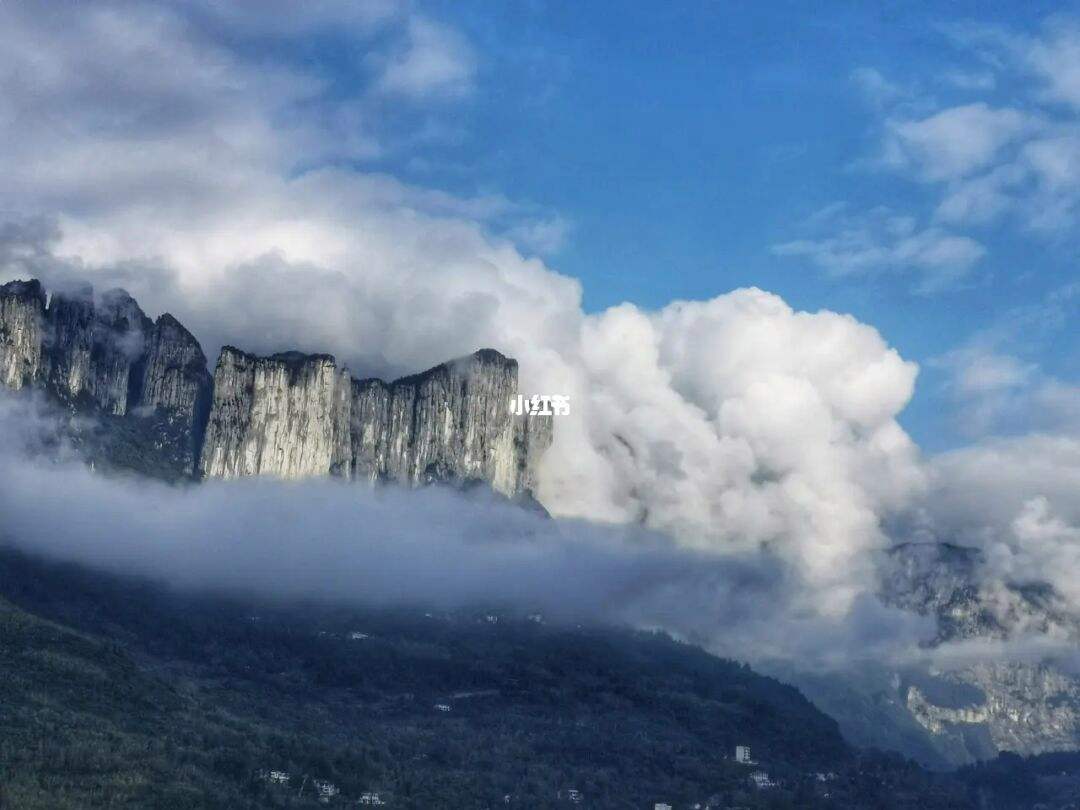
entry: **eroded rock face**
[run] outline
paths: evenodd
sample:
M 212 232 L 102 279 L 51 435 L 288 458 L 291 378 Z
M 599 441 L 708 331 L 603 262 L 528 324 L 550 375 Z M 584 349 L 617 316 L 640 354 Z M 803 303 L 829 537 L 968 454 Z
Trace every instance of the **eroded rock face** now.
M 92 288 L 87 287 L 72 293 L 54 294 L 46 311 L 45 354 L 48 366 L 47 381 L 52 390 L 63 400 L 70 402 L 88 399 L 107 414 L 124 415 L 137 401 L 147 341 L 153 326 L 134 300 L 123 290 L 109 290 L 95 304 Z
M 498 492 L 512 497 L 532 489 L 534 464 L 552 440 L 551 418 L 510 414 L 509 401 L 517 393 L 518 363 L 492 350 L 481 350 L 474 354 L 389 383 L 374 379 L 355 381 L 352 414 L 352 438 L 353 476 L 370 481 L 389 480 L 415 486 L 435 480 L 486 481 Z
M 1080 680 L 1051 666 L 1028 662 L 983 662 L 956 671 L 934 674 L 940 682 L 974 689 L 977 696 L 970 701 L 957 701 L 954 705 L 925 694 L 918 686 L 908 686 L 905 703 L 912 715 L 937 741 L 939 747 L 952 761 L 966 762 L 993 757 L 1006 750 L 1030 755 L 1054 751 L 1075 749 L 1080 739 Z
M 231 347 L 224 347 L 212 378 L 197 339 L 168 313 L 152 323 L 127 293 L 114 289 L 96 298 L 90 286 L 54 294 L 49 301 L 37 280 L 0 286 L 0 378 L 8 388 L 41 387 L 58 398 L 72 415 L 89 412 L 98 417 L 71 435 L 98 462 L 171 478 L 269 475 L 286 478 L 332 475 L 369 482 L 387 481 L 413 486 L 436 482 L 483 482 L 511 498 L 531 492 L 537 460 L 552 442 L 552 417 L 511 415 L 508 405 L 517 392 L 518 364 L 490 348 L 389 383 L 372 379 L 357 381 L 330 356 L 289 352 L 262 358 Z
M 900 681 L 900 697 L 913 718 L 923 727 L 948 761 L 957 765 L 996 755 L 997 751 L 1008 750 L 1027 755 L 1080 747 L 1080 679 L 1047 660 L 989 661 L 924 674 L 915 683 L 911 675 Z M 962 641 L 1010 641 L 1033 635 L 1080 642 L 1080 627 L 1057 593 L 1046 583 L 1015 583 L 981 580 L 982 555 L 979 550 L 941 543 L 899 545 L 889 553 L 894 567 L 885 582 L 883 597 L 889 604 L 938 619 L 937 644 Z
M 157 319 L 148 341 L 138 401 L 139 408 L 175 414 L 191 433 L 192 452 L 197 454 L 201 450 L 204 430 L 210 407 L 212 379 L 207 369 L 206 359 L 198 340 L 171 315 L 167 313 Z
M 46 297 L 41 285 L 36 279 L 28 282 L 14 281 L 0 286 L 0 382 L 12 389 L 20 389 L 33 383 L 41 377 L 45 307 Z
M 288 478 L 347 473 L 350 459 L 349 418 L 351 403 L 351 379 L 331 356 L 289 353 L 260 358 L 231 347 L 224 347 L 213 378 L 213 399 L 201 457 L 201 470 L 206 477 L 232 478 L 255 475 L 271 475 Z
M 369 482 L 388 481 L 414 486 L 435 482 L 486 482 L 510 498 L 532 489 L 534 463 L 551 442 L 551 418 L 511 415 L 508 408 L 517 386 L 517 363 L 490 349 L 389 383 L 377 379 L 353 380 L 330 356 L 289 354 L 260 358 L 229 347 L 223 351 L 214 376 L 214 398 L 202 455 L 202 471 L 208 478 L 268 474 L 289 478 L 331 474 Z

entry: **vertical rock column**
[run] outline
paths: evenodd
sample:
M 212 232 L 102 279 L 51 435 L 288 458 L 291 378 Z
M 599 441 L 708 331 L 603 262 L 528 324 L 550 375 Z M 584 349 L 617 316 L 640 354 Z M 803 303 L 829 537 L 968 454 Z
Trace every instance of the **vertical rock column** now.
M 201 448 L 210 406 L 212 381 L 203 351 L 194 336 L 167 312 L 157 319 L 149 339 L 142 373 L 141 388 L 136 399 L 138 407 L 170 414 L 181 420 L 190 440 L 192 457 L 197 464 L 197 455 Z

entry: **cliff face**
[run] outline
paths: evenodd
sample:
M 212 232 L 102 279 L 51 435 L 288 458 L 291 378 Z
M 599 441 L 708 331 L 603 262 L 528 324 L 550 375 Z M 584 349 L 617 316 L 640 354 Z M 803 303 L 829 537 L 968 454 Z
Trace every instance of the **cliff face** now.
M 41 377 L 45 310 L 45 295 L 40 283 L 35 280 L 27 282 L 15 281 L 0 286 L 0 382 L 12 389 L 20 389 L 37 381 Z
M 351 387 L 347 372 L 337 367 L 333 357 L 322 355 L 281 354 L 262 358 L 225 346 L 219 360 L 213 379 L 213 400 L 201 458 L 201 468 L 204 476 L 226 478 L 267 474 L 288 478 L 343 473 L 348 470 Z
M 435 480 L 488 481 L 496 491 L 513 496 L 532 488 L 535 462 L 552 441 L 551 418 L 511 415 L 508 402 L 517 392 L 518 363 L 492 350 L 481 350 L 466 358 L 439 365 L 423 373 L 387 383 L 372 379 L 354 382 L 352 417 L 352 472 L 355 477 L 370 480 L 388 480 L 415 485 Z
M 197 340 L 172 316 L 166 313 L 158 318 L 150 335 L 143 364 L 141 386 L 137 398 L 138 406 L 160 413 L 173 414 L 190 433 L 192 454 L 197 455 L 203 443 L 203 434 L 210 405 L 212 383 L 205 356 Z
M 0 370 L 4 384 L 14 389 L 32 386 L 44 389 L 75 412 L 89 411 L 98 417 L 92 428 L 73 419 L 68 426 L 68 438 L 96 463 L 110 464 L 174 478 L 194 474 L 209 400 L 210 378 L 199 343 L 172 317 L 164 314 L 155 325 L 148 319 L 131 296 L 121 290 L 110 290 L 96 297 L 90 287 L 53 294 L 48 303 L 40 282 L 12 282 L 0 287 Z
M 940 756 L 950 764 L 964 764 L 1008 750 L 1027 755 L 1080 747 L 1080 678 L 1049 660 L 1026 655 L 1022 660 L 990 660 L 933 671 L 912 670 L 896 674 L 894 700 L 923 729 Z M 938 632 L 934 645 L 964 641 L 1005 641 L 1022 638 L 1028 633 L 1075 642 L 1080 639 L 1080 626 L 1053 588 L 1044 583 L 1012 583 L 983 578 L 984 557 L 980 550 L 943 543 L 909 543 L 892 548 L 889 554 L 890 563 L 881 594 L 887 604 L 936 619 Z
M 388 481 L 414 486 L 437 481 L 484 481 L 510 498 L 531 489 L 534 463 L 551 442 L 551 418 L 510 415 L 509 403 L 517 387 L 517 363 L 490 349 L 390 383 L 375 379 L 353 380 L 329 356 L 290 354 L 259 358 L 229 347 L 223 351 L 214 376 L 214 397 L 202 455 L 202 471 L 208 478 L 268 474 L 289 478 L 330 474 L 371 482 Z
M 329 356 L 289 352 L 261 358 L 231 347 L 224 347 L 212 378 L 199 342 L 169 313 L 151 322 L 128 294 L 116 289 L 96 297 L 90 287 L 54 294 L 48 302 L 40 282 L 12 282 L 0 287 L 0 378 L 8 388 L 41 387 L 75 411 L 88 409 L 97 416 L 97 434 L 75 436 L 76 442 L 94 450 L 94 459 L 144 471 L 170 470 L 169 477 L 198 476 L 220 478 L 265 475 L 287 478 L 332 475 L 369 482 L 388 481 L 413 486 L 434 482 L 483 482 L 512 498 L 532 490 L 536 462 L 552 441 L 552 417 L 511 415 L 508 404 L 517 393 L 518 363 L 490 349 L 395 381 L 355 380 Z
M 146 340 L 153 325 L 132 298 L 121 290 L 108 291 L 95 303 L 92 288 L 87 287 L 74 293 L 54 294 L 46 311 L 45 352 L 48 384 L 61 399 L 71 402 L 87 399 L 107 414 L 124 415 L 134 403 L 132 394 L 138 392 Z

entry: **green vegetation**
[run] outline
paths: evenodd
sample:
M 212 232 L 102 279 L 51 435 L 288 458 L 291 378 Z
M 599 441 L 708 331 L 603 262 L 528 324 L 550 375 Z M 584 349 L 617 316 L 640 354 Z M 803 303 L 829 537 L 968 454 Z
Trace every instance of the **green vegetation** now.
M 0 558 L 0 753 L 0 808 L 136 807 L 173 808 L 318 806 L 311 779 L 328 779 L 342 791 L 330 804 L 354 806 L 361 791 L 378 790 L 391 807 L 480 808 L 509 805 L 529 808 L 570 807 L 557 793 L 574 787 L 584 795 L 583 807 L 649 807 L 661 800 L 682 808 L 715 796 L 719 806 L 758 808 L 955 808 L 968 806 L 958 782 L 889 756 L 855 754 L 842 741 L 834 723 L 788 686 L 659 635 L 600 628 L 554 627 L 504 612 L 435 613 L 266 604 L 169 592 L 159 587 L 5 552 Z M 745 744 L 781 787 L 758 792 L 747 780 L 750 769 L 729 760 L 736 744 Z M 273 785 L 258 775 L 264 770 L 288 771 L 288 786 Z M 821 783 L 813 773 L 832 771 L 836 778 Z

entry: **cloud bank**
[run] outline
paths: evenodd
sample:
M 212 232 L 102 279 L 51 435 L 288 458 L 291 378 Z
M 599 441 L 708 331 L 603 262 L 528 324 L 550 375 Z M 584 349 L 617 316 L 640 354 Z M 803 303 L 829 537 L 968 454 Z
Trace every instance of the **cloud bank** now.
M 806 583 L 801 571 L 778 556 L 759 551 L 718 554 L 684 548 L 665 535 L 631 526 L 609 526 L 586 521 L 548 519 L 479 491 L 469 495 L 446 489 L 372 488 L 343 481 L 246 479 L 181 486 L 93 472 L 65 442 L 56 411 L 34 395 L 0 392 L 0 508 L 0 541 L 31 551 L 110 571 L 149 577 L 179 588 L 240 593 L 257 597 L 419 607 L 539 610 L 553 622 L 608 622 L 661 629 L 720 653 L 741 658 L 796 658 L 809 668 L 902 655 L 931 633 L 931 623 L 861 597 L 841 614 L 822 616 L 805 610 Z

